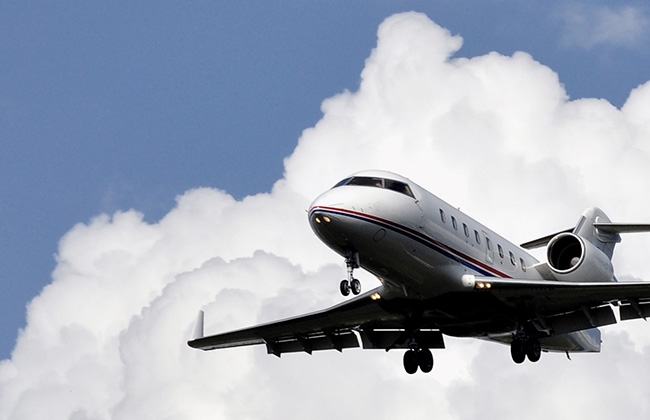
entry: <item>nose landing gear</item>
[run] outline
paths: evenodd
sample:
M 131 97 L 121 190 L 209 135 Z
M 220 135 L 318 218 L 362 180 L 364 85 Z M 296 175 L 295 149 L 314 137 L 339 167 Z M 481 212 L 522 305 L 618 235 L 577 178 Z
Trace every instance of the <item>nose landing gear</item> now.
M 359 280 L 353 277 L 353 273 L 354 269 L 360 267 L 359 262 L 359 257 L 358 252 L 352 251 L 348 251 L 346 255 L 345 261 L 347 269 L 347 279 L 343 279 L 340 284 L 340 291 L 343 296 L 348 296 L 351 291 L 354 295 L 358 295 L 361 291 L 361 284 Z

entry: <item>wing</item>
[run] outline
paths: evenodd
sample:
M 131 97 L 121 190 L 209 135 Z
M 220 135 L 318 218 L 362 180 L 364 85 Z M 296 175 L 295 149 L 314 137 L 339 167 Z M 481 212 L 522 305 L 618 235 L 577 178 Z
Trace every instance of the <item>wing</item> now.
M 620 319 L 625 320 L 650 317 L 650 282 L 639 282 L 583 283 L 540 280 L 497 279 L 484 277 L 464 276 L 465 285 L 481 293 L 489 293 L 502 302 L 526 314 L 539 330 L 560 334 L 616 323 L 616 319 L 611 305 L 619 306 Z
M 386 311 L 383 307 L 383 294 L 389 294 L 381 287 L 327 309 L 300 316 L 206 337 L 202 337 L 202 314 L 200 314 L 195 338 L 187 343 L 190 347 L 207 350 L 249 345 L 266 344 L 268 354 L 279 356 L 283 353 L 303 351 L 311 354 L 312 351 L 350 348 L 359 347 L 358 335 L 364 348 L 377 349 L 408 348 L 408 339 L 416 335 L 418 342 L 431 348 L 444 348 L 443 336 L 439 331 L 428 330 L 406 333 L 404 316 L 399 313 Z

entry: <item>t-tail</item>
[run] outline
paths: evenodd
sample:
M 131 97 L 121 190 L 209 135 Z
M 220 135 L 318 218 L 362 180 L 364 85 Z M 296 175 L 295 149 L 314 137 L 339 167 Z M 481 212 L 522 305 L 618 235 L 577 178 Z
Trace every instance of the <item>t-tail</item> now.
M 579 220 L 575 227 L 522 245 L 522 247 L 529 249 L 547 245 L 547 264 L 554 278 L 561 281 L 582 282 L 608 282 L 617 281 L 614 272 L 611 260 L 613 255 L 615 245 L 621 241 L 620 233 L 645 232 L 650 232 L 650 224 L 613 223 L 601 209 L 593 207 L 586 210 Z

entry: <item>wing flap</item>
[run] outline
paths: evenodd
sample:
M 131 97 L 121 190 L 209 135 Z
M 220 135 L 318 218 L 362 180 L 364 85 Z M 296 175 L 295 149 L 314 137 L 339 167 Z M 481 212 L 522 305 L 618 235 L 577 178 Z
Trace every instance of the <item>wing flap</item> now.
M 325 350 L 337 350 L 340 352 L 345 348 L 359 348 L 359 343 L 357 337 L 352 331 L 341 331 L 339 332 L 326 332 L 305 336 L 298 335 L 287 338 L 277 339 L 267 339 L 265 342 L 268 354 L 272 354 L 280 357 L 282 353 L 303 352 L 310 354 L 314 351 Z
M 627 302 L 620 305 L 619 310 L 621 320 L 625 320 L 638 319 L 643 318 L 645 321 L 650 315 L 650 303 L 640 303 L 636 301 L 632 300 L 632 301 Z
M 391 349 L 405 349 L 409 348 L 411 337 L 413 337 L 420 347 L 434 349 L 445 349 L 443 336 L 441 332 L 436 330 L 420 330 L 413 334 L 406 334 L 404 330 L 375 330 L 367 328 L 360 331 L 363 347 L 365 349 L 382 349 L 387 351 Z
M 577 331 L 614 324 L 617 322 L 614 312 L 609 305 L 593 308 L 589 308 L 585 307 L 578 311 L 536 319 L 532 322 L 539 331 L 545 331 L 551 334 L 564 334 Z

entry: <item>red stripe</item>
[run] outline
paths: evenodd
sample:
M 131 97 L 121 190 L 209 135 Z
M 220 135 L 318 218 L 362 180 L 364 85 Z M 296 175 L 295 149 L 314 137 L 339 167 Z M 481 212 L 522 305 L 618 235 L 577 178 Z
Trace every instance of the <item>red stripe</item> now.
M 510 276 L 497 270 L 493 267 L 489 266 L 482 262 L 460 252 L 434 239 L 429 236 L 389 220 L 381 218 L 377 216 L 352 210 L 333 207 L 321 206 L 315 206 L 310 209 L 309 214 L 320 209 L 327 211 L 353 215 L 360 218 L 364 218 L 374 220 L 378 222 L 392 226 L 396 228 L 410 232 L 412 235 L 417 236 L 437 246 L 458 257 L 463 259 L 472 264 L 481 268 L 486 271 L 490 272 L 499 277 L 506 278 L 511 278 Z

